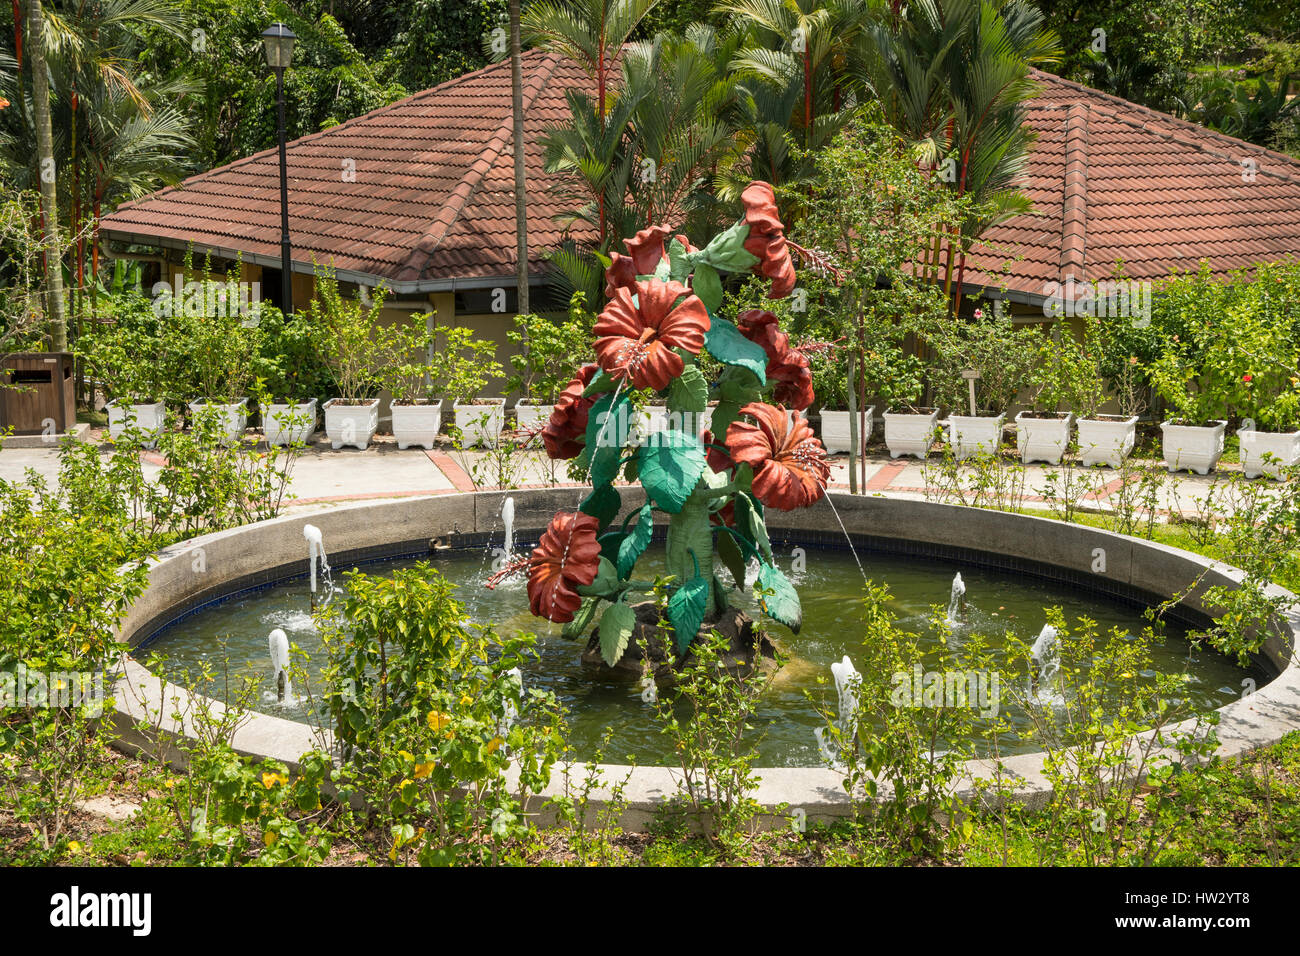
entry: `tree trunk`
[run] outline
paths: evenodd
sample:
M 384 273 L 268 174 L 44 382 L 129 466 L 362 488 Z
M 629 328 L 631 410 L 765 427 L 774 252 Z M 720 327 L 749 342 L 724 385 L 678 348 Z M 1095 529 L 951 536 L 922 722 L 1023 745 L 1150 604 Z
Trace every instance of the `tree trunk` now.
M 851 494 L 858 494 L 857 472 L 855 466 L 860 442 L 857 408 L 857 393 L 854 380 L 856 376 L 856 355 L 857 351 L 856 345 L 849 350 L 846 378 L 846 384 L 850 438 L 850 451 L 848 465 L 849 482 Z
M 28 53 L 31 65 L 33 110 L 36 123 L 37 157 L 41 186 L 45 239 L 50 266 L 47 270 L 47 291 L 49 324 L 51 343 L 54 351 L 67 351 L 67 332 L 62 275 L 62 259 L 57 206 L 57 197 L 51 121 L 49 85 L 45 58 L 43 13 L 41 0 L 28 0 Z
M 509 0 L 511 58 L 513 133 L 517 262 L 517 310 L 520 315 L 530 313 L 528 274 L 526 185 L 523 102 L 522 97 L 522 76 L 520 26 L 520 0 Z

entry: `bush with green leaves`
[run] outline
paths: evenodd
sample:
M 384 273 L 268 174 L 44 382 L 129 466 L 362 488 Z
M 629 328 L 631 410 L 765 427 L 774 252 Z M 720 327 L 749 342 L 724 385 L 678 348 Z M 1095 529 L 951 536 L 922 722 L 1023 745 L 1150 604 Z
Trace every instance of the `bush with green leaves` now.
M 529 658 L 536 638 L 525 633 L 504 639 L 491 628 L 471 624 L 449 581 L 423 563 L 385 577 L 349 573 L 347 598 L 318 612 L 327 656 L 325 706 L 346 761 L 335 776 L 341 796 L 360 795 L 385 838 L 393 862 L 417 859 L 423 865 L 492 861 L 505 843 L 526 833 L 528 801 L 547 783 L 553 763 L 563 751 L 562 723 L 554 695 L 523 687 L 519 669 Z
M 518 315 L 514 318 L 515 328 L 507 333 L 509 341 L 521 347 L 521 351 L 509 357 L 511 373 L 506 382 L 506 393 L 519 393 L 521 398 L 540 404 L 554 404 L 563 388 L 570 380 L 575 362 L 582 364 L 591 359 L 590 334 L 594 319 L 585 309 L 585 296 L 580 291 L 571 298 L 568 316 L 562 319 L 533 315 Z
M 953 791 L 968 758 L 973 757 L 972 742 L 976 710 L 963 706 L 920 706 L 921 700 L 900 701 L 899 675 L 909 676 L 922 663 L 927 671 L 964 672 L 992 669 L 981 638 L 972 634 L 958 651 L 945 643 L 935 649 L 921 635 L 898 626 L 887 586 L 867 582 L 862 599 L 863 650 L 852 660 L 861 679 L 853 682 L 855 705 L 847 714 L 825 709 L 826 730 L 822 738 L 851 800 L 855 819 L 908 853 L 921 854 L 935 850 L 948 836 L 942 821 L 960 813 L 960 801 Z
M 1037 349 L 1036 361 L 1029 375 L 1029 383 L 1034 389 L 1033 410 L 1040 413 L 1073 412 L 1084 418 L 1095 418 L 1105 398 L 1105 388 L 1095 356 L 1084 342 L 1079 341 L 1067 324 L 1058 324 L 1043 333 Z
M 306 310 L 315 329 L 314 341 L 321 360 L 330 373 L 339 399 L 346 404 L 356 404 L 372 397 L 381 386 L 385 368 L 400 356 L 401 341 L 390 327 L 379 321 L 387 292 L 382 285 L 373 290 L 370 306 L 361 302 L 360 293 L 349 299 L 340 292 L 338 282 L 331 269 L 317 268 L 316 273 L 315 295 Z
M 1225 282 L 1212 274 L 1206 262 L 1196 271 L 1179 275 L 1164 284 L 1153 304 L 1153 320 L 1161 332 L 1160 349 L 1148 371 L 1154 387 L 1180 420 L 1197 425 L 1234 416 L 1249 417 L 1263 430 L 1288 431 L 1300 428 L 1300 264 L 1293 262 L 1256 265 L 1252 270 L 1239 270 Z
M 117 622 L 144 589 L 147 572 L 142 565 L 122 573 L 118 565 L 146 554 L 152 542 L 134 532 L 125 500 L 102 482 L 101 474 L 70 474 L 74 462 L 98 458 L 93 449 L 63 463 L 67 483 L 54 490 L 32 472 L 26 482 L 0 481 L 0 677 L 15 695 L 20 685 L 27 685 L 25 697 L 0 710 L 0 801 L 18 822 L 32 826 L 41 852 L 58 847 L 74 803 L 90 795 L 96 780 L 94 770 L 104 759 L 111 734 L 99 718 L 111 702 L 98 695 L 112 690 L 109 669 L 125 649 L 116 639 Z
M 267 402 L 295 403 L 325 397 L 333 387 L 333 378 L 321 359 L 317 340 L 320 330 L 313 324 L 310 312 L 301 312 L 287 316 L 272 304 L 262 302 L 259 313 L 260 349 L 254 360 L 253 371 L 256 384 L 255 390 L 263 393 Z
M 119 400 L 129 404 L 164 400 L 185 401 L 195 396 L 181 394 L 179 369 L 183 349 L 170 319 L 156 315 L 151 301 L 137 292 L 128 290 L 119 295 L 101 298 L 99 316 L 78 338 L 74 350 L 84 361 L 91 378 L 108 400 Z
M 1043 771 L 1052 788 L 1047 811 L 1050 822 L 1037 846 L 1040 865 L 1058 864 L 1079 857 L 1086 865 L 1149 864 L 1160 848 L 1161 828 L 1140 826 L 1144 816 L 1165 808 L 1189 765 L 1208 760 L 1217 748 L 1217 711 L 1198 715 L 1187 706 L 1184 688 L 1189 675 L 1164 673 L 1148 679 L 1138 676 L 1152 673 L 1151 647 L 1160 637 L 1150 630 L 1138 635 L 1114 629 L 1103 637 L 1096 622 L 1082 617 L 1072 629 L 1058 609 L 1048 609 L 1047 622 L 1055 628 L 1060 664 L 1053 693 L 1025 697 L 1023 705 L 1033 724 L 1032 737 L 1045 747 Z M 1022 648 L 1023 659 L 1028 660 L 1028 648 Z
M 420 400 L 436 401 L 446 398 L 466 403 L 476 397 L 492 378 L 502 374 L 502 368 L 495 358 L 496 344 L 493 340 L 475 338 L 471 328 L 464 326 L 437 326 L 430 331 L 413 323 L 405 327 L 397 326 L 389 330 L 392 359 L 379 375 L 379 380 L 390 392 L 395 402 L 408 403 Z
M 1002 317 L 991 308 L 977 308 L 972 317 L 962 317 L 936 324 L 932 329 L 929 341 L 935 352 L 931 382 L 936 404 L 962 414 L 969 414 L 968 382 L 962 377 L 962 371 L 973 370 L 980 374 L 975 384 L 977 413 L 991 414 L 1004 413 L 1014 405 L 1021 391 L 1028 387 L 1038 352 L 1040 330 L 1031 325 L 1017 325 L 1009 315 Z

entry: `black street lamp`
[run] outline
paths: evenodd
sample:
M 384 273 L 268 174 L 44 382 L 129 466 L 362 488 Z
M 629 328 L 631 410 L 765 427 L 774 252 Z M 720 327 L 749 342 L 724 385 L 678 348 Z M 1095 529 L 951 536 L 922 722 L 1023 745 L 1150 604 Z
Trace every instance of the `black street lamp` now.
M 296 36 L 286 24 L 277 22 L 262 33 L 267 65 L 275 71 L 277 83 L 277 100 L 280 178 L 282 271 L 282 307 L 284 314 L 289 315 L 293 312 L 291 282 L 291 251 L 288 217 L 286 142 L 284 89 L 283 82 L 284 72 L 290 64 Z

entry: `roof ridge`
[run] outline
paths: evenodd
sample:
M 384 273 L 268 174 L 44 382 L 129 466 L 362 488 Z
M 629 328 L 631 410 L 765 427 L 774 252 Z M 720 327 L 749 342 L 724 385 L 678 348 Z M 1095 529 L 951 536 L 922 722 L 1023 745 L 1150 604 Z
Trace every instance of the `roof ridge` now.
M 1062 205 L 1062 244 L 1060 265 L 1062 282 L 1069 276 L 1085 274 L 1087 260 L 1088 117 L 1089 106 L 1084 103 L 1071 104 L 1066 120 L 1065 165 Z
M 407 281 L 421 278 L 434 254 L 453 227 L 514 133 L 512 111 L 508 111 L 496 132 L 486 144 L 464 178 L 454 189 L 427 233 L 416 243 L 415 247 L 395 275 L 395 281 Z M 553 75 L 560 56 L 555 53 L 547 53 L 544 59 L 521 86 L 521 97 L 525 114 L 530 109 Z
M 1216 141 L 1267 157 L 1295 169 L 1297 174 L 1291 175 L 1273 170 L 1258 169 L 1263 173 L 1292 182 L 1300 182 L 1300 159 L 1274 150 L 1269 149 L 1172 115 L 1030 66 L 1030 72 L 1039 82 L 1054 83 L 1103 101 L 1107 106 L 1091 103 L 1090 108 L 1105 112 L 1123 123 L 1175 142 L 1180 142 L 1221 158 L 1239 161 L 1240 157 L 1214 151 L 1203 140 Z M 1151 117 L 1147 122 L 1140 122 L 1134 117 L 1123 114 L 1134 112 Z M 1194 140 L 1184 140 L 1178 137 L 1177 131 L 1193 134 Z M 1164 130 L 1154 127 L 1152 123 L 1168 124 L 1173 130 Z M 1056 104 L 1038 103 L 1041 107 L 1053 108 Z
M 505 59 L 449 79 L 438 85 L 418 91 L 324 129 L 318 130 L 286 142 L 286 150 L 296 145 L 307 143 L 342 129 L 367 122 L 401 107 L 455 87 L 491 71 L 509 66 L 509 60 Z M 217 174 L 226 172 L 278 153 L 278 144 L 188 177 L 176 184 L 127 202 L 120 203 L 114 211 L 132 208 L 138 203 L 165 196 L 173 192 L 183 192 L 186 184 L 204 181 Z M 548 54 L 538 48 L 523 51 L 521 59 L 540 53 L 546 58 L 553 58 L 555 54 Z

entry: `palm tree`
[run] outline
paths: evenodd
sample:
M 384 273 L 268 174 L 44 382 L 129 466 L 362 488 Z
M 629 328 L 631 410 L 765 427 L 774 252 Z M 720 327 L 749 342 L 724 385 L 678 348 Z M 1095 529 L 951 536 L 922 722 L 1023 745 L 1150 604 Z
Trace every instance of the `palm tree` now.
M 559 53 L 580 66 L 595 83 L 595 115 L 603 123 L 611 108 L 612 81 L 617 74 L 619 54 L 646 15 L 659 0 L 543 0 L 530 4 L 522 19 L 522 30 L 525 41 L 551 52 Z M 602 192 L 598 197 L 597 221 L 602 249 L 606 245 L 607 227 L 604 212 L 604 196 Z
M 893 11 L 867 31 L 857 46 L 854 72 L 865 90 L 881 99 L 888 121 L 919 146 L 923 159 L 936 169 L 945 155 L 950 174 L 938 178 L 944 185 L 970 200 L 971 213 L 954 226 L 946 250 L 945 289 L 951 292 L 954 284 L 953 259 L 959 255 L 952 309 L 960 309 L 966 253 L 973 241 L 989 227 L 1030 210 L 1029 200 L 1017 186 L 1024 171 L 1032 138 L 1026 123 L 1026 102 L 1036 91 L 1028 72 L 1029 65 L 1055 63 L 1062 55 L 1055 35 L 1043 26 L 1043 15 L 1025 0 L 911 0 L 905 11 Z M 937 279 L 943 239 L 937 236 L 928 256 L 928 272 Z
M 809 180 L 813 171 L 808 157 L 795 161 L 794 141 L 806 152 L 825 146 L 850 118 L 856 95 L 849 68 L 854 43 L 880 12 L 881 0 L 724 0 L 716 9 L 730 16 L 732 28 L 746 35 L 744 47 L 731 64 L 745 82 L 751 96 L 746 125 L 752 135 L 751 167 L 739 170 L 722 185 L 722 198 L 734 201 L 749 180 L 759 178 L 786 186 Z
M 50 92 L 45 53 L 45 32 L 41 0 L 28 0 L 28 52 L 32 73 L 32 100 L 37 149 L 36 153 L 39 175 L 46 248 L 52 250 L 60 249 L 56 174 L 50 105 Z M 67 329 L 64 305 L 61 263 L 47 263 L 46 276 L 51 343 L 54 351 L 67 351 Z
M 665 35 L 627 46 L 621 61 L 617 95 L 602 118 L 598 103 L 582 90 L 568 91 L 569 121 L 548 130 L 543 140 L 547 171 L 571 174 L 558 194 L 576 207 L 561 220 L 569 224 L 580 221 L 604 231 L 595 251 L 602 254 L 615 242 L 657 222 L 671 222 L 689 236 L 708 232 L 717 208 L 709 187 L 717 169 L 740 160 L 745 144 L 735 136 L 735 119 L 740 115 L 737 81 L 728 74 L 728 65 L 737 48 L 735 38 L 722 38 L 707 25 L 693 25 L 684 37 Z M 595 256 L 570 247 L 552 257 L 574 287 L 587 293 L 587 302 L 599 302 L 602 269 Z

